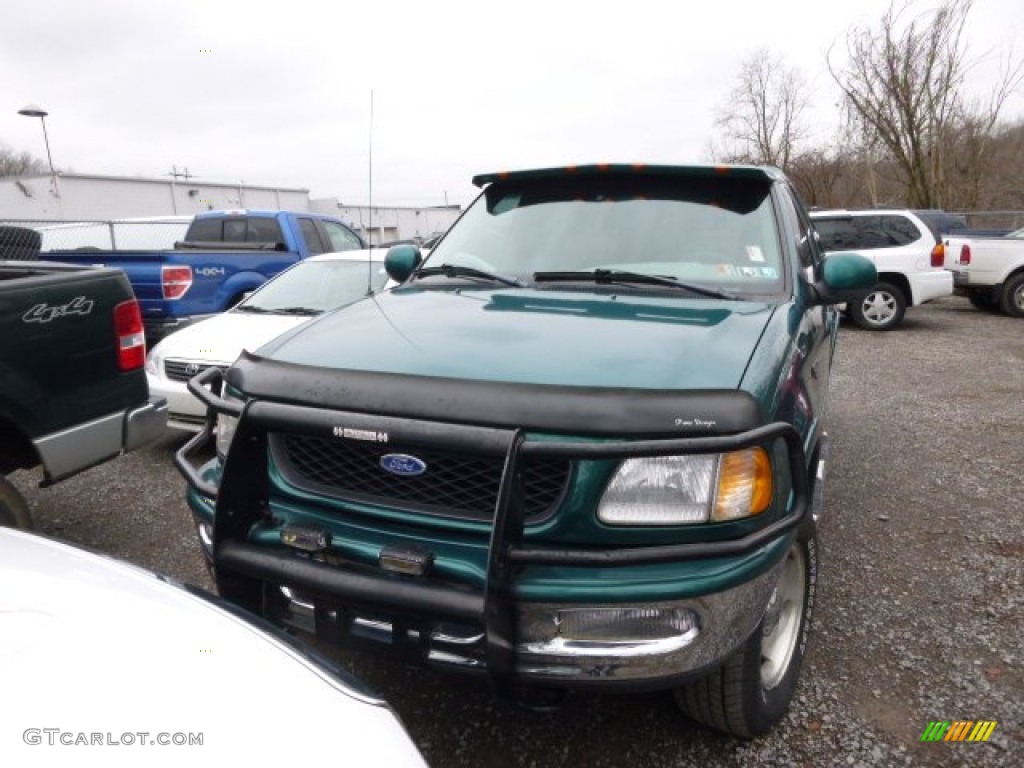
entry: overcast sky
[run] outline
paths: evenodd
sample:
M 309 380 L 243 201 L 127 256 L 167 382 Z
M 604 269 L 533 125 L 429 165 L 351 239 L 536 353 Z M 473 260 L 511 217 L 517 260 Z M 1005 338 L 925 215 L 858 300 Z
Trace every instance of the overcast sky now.
M 373 201 L 383 205 L 466 203 L 474 196 L 469 177 L 478 172 L 588 162 L 706 162 L 716 115 L 736 83 L 741 63 L 763 46 L 803 73 L 815 95 L 809 117 L 824 138 L 834 125 L 838 98 L 825 64 L 829 47 L 842 56 L 846 31 L 853 25 L 876 26 L 889 0 L 701 0 L 619 0 L 406 1 L 402 0 L 11 0 L 4 4 L 0 67 L 0 144 L 46 159 L 40 122 L 17 114 L 28 102 L 44 107 L 55 166 L 74 172 L 159 177 L 184 166 L 199 179 L 309 188 L 314 197 L 338 197 L 347 204 L 365 203 L 368 195 L 371 90 L 373 94 Z M 972 87 L 982 95 L 1010 51 L 1024 57 L 1024 0 L 977 0 L 967 22 L 970 55 L 987 59 L 972 73 Z M 1024 118 L 1024 94 L 1008 101 L 1004 117 Z

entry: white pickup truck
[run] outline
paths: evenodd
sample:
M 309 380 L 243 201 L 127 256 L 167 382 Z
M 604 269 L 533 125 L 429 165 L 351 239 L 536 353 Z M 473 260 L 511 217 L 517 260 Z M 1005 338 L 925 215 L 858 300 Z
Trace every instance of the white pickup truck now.
M 1013 317 L 1024 318 L 1024 227 L 1001 237 L 948 237 L 945 241 L 945 266 L 953 275 L 954 291 L 961 295 L 966 295 L 973 305 L 981 309 L 998 309 Z

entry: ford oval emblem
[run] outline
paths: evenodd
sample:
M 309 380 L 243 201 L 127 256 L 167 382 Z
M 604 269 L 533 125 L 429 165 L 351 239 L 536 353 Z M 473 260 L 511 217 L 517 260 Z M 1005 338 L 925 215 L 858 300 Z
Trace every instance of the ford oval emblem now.
M 426 463 L 414 456 L 396 453 L 383 455 L 379 461 L 380 467 L 387 472 L 398 476 L 407 477 L 412 477 L 421 475 L 426 471 L 427 467 Z

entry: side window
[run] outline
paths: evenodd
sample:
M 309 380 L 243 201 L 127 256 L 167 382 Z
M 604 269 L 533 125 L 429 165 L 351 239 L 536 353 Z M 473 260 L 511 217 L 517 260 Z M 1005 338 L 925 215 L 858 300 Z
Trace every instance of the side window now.
M 921 238 L 922 234 L 915 224 L 904 216 L 895 215 L 881 217 L 884 229 L 891 241 L 890 245 L 897 246 L 902 246 L 910 244 Z
M 857 248 L 858 236 L 852 218 L 814 218 L 814 225 L 818 233 L 822 247 L 827 251 L 851 250 Z
M 358 250 L 362 248 L 362 244 L 357 236 L 345 227 L 335 222 L 327 221 L 320 221 L 329 240 L 332 251 L 341 251 Z
M 823 259 L 823 248 L 813 224 L 802 207 L 796 206 L 796 212 L 798 223 L 798 232 L 800 236 L 798 243 L 798 249 L 802 266 L 806 267 L 818 265 Z
M 815 233 L 815 228 L 795 191 L 790 186 L 782 186 L 787 194 L 782 195 L 784 209 L 783 214 L 790 229 L 795 233 L 797 251 L 800 262 L 802 268 L 815 267 L 822 259 L 822 248 Z
M 308 249 L 311 255 L 321 254 L 325 252 L 325 248 L 322 242 L 314 220 L 307 218 L 299 218 L 300 228 Z
M 850 247 L 856 250 L 869 250 L 877 248 L 891 247 L 894 243 L 885 229 L 882 216 L 870 215 L 872 216 L 858 216 L 853 218 L 853 223 L 856 230 L 856 242 Z

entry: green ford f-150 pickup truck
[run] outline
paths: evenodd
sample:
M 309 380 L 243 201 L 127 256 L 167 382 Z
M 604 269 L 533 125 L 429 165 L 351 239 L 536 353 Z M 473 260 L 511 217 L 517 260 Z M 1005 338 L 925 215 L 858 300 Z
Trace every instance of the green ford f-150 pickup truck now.
M 217 412 L 217 457 L 199 468 L 191 463 L 195 449 L 213 436 L 213 422 L 177 455 L 202 544 L 223 595 L 278 622 L 338 643 L 363 641 L 438 665 L 487 674 L 501 693 L 543 697 L 576 687 L 673 689 L 685 713 L 706 724 L 744 737 L 764 732 L 787 711 L 804 654 L 817 574 L 815 523 L 821 503 L 827 447 L 824 425 L 839 303 L 875 284 L 875 268 L 856 253 L 823 254 L 803 206 L 780 171 L 751 167 L 682 167 L 610 165 L 502 173 L 475 178 L 483 193 L 423 261 L 414 246 L 395 246 L 387 256 L 388 272 L 401 286 L 312 321 L 241 357 L 225 375 L 212 368 L 189 385 Z
M 162 432 L 166 423 L 166 401 L 150 400 L 144 371 L 145 347 L 141 314 L 128 281 L 120 270 L 41 262 L 0 260 L 0 525 L 30 526 L 29 508 L 5 474 L 42 465 L 44 486 L 140 446 Z

